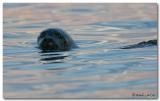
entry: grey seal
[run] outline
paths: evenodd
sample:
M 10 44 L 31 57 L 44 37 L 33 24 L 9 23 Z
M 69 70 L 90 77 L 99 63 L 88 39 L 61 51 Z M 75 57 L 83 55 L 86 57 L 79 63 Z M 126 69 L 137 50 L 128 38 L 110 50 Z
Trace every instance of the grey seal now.
M 57 28 L 51 28 L 47 29 L 41 32 L 40 35 L 39 35 L 37 40 L 38 46 L 41 50 L 45 52 L 52 51 L 58 52 L 63 51 L 67 51 L 73 48 L 76 48 L 77 47 L 73 40 L 66 32 L 61 29 Z

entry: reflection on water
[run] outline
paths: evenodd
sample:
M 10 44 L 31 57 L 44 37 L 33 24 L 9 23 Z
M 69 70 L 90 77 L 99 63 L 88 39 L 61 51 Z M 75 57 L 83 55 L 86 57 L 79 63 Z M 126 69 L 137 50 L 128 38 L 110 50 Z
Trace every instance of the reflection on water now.
M 59 56 L 57 57 L 52 57 L 42 58 L 41 61 L 47 61 L 54 60 L 63 59 L 68 56 Z
M 4 28 L 3 39 L 3 49 L 4 69 L 3 73 L 4 77 L 4 97 L 7 98 L 157 98 L 157 46 L 143 48 L 123 49 L 118 48 L 125 46 L 148 40 L 157 39 L 157 4 L 4 4 L 4 19 L 3 24 Z M 59 52 L 47 52 L 49 53 L 42 52 L 37 47 L 37 37 L 42 30 L 47 28 L 61 28 L 67 32 L 75 41 L 79 48 L 72 49 L 71 51 Z M 144 95 L 142 96 L 135 96 L 134 94 Z

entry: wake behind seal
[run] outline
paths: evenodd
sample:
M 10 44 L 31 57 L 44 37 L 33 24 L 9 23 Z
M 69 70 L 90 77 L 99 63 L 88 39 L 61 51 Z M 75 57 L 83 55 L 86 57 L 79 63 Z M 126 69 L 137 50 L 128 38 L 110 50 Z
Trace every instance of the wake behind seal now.
M 76 48 L 77 47 L 73 40 L 66 32 L 61 29 L 55 28 L 50 28 L 48 29 L 47 29 L 41 32 L 39 36 L 38 35 L 38 39 L 37 42 L 40 49 L 45 52 L 54 51 L 54 52 L 67 51 L 73 48 Z
M 119 48 L 122 49 L 130 49 L 139 48 L 143 48 L 153 46 L 157 46 L 158 42 L 157 43 L 157 39 L 154 39 L 152 40 L 140 42 L 136 44 L 126 46 Z

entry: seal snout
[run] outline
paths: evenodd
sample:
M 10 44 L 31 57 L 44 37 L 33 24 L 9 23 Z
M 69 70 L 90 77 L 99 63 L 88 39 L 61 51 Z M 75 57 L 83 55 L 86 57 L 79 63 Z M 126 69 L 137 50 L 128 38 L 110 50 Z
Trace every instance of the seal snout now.
M 58 47 L 52 38 L 46 37 L 48 38 L 44 38 L 41 43 L 40 47 L 44 50 L 52 50 L 52 49 L 56 50 Z

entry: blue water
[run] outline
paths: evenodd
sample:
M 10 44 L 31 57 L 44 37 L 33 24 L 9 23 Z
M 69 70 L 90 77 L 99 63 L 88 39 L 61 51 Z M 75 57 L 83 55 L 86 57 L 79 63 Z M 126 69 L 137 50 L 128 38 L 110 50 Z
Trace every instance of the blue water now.
M 146 41 L 157 38 L 157 4 L 11 4 L 3 4 L 4 13 L 3 18 L 4 19 L 3 24 L 3 69 L 4 86 L 3 92 L 5 98 L 157 98 L 157 47 L 153 46 L 141 48 L 125 49 L 120 49 L 120 47 Z M 79 48 L 72 49 L 71 51 L 42 53 L 40 49 L 37 48 L 37 38 L 40 32 L 47 28 L 60 28 L 64 30 L 72 37 Z M 143 96 L 132 96 L 135 94 L 143 94 Z M 149 96 L 146 94 L 152 94 Z

